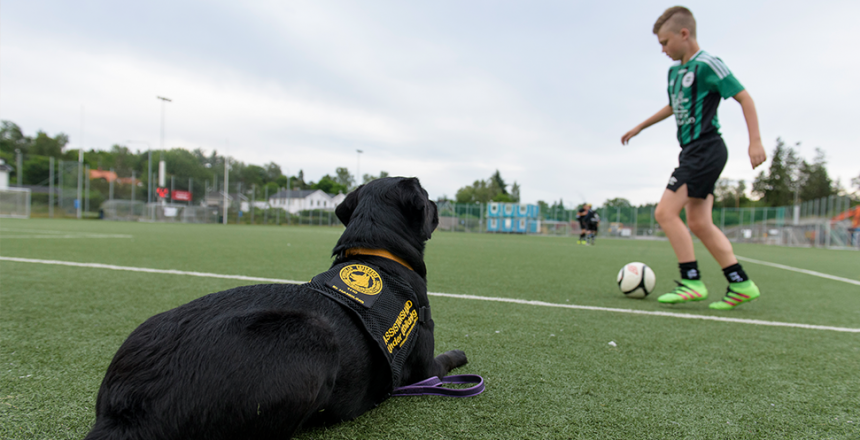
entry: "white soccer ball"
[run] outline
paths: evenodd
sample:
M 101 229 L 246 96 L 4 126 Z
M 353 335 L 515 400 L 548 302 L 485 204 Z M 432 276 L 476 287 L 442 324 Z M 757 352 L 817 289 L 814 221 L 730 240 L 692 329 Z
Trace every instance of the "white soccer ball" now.
M 656 280 L 656 276 L 652 269 L 643 263 L 639 262 L 633 262 L 625 265 L 619 272 L 617 278 L 617 282 L 620 289 L 627 297 L 640 299 L 645 297 L 654 290 Z

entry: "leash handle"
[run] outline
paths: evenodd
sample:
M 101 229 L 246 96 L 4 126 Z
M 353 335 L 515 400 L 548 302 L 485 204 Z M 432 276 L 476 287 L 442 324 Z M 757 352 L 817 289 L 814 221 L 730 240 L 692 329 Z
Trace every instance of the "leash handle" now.
M 451 376 L 446 376 L 441 379 L 435 376 L 429 378 L 411 385 L 396 388 L 392 392 L 391 396 L 408 396 L 433 395 L 455 397 L 470 397 L 475 396 L 483 392 L 485 388 L 484 381 L 482 377 L 478 375 L 453 375 Z M 467 388 L 448 388 L 441 386 L 445 384 L 471 384 L 474 383 L 478 385 Z

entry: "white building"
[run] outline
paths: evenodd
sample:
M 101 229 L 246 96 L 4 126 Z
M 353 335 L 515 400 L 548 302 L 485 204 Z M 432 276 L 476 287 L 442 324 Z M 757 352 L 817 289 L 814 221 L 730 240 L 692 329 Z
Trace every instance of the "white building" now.
M 0 189 L 5 189 L 9 187 L 9 173 L 14 170 L 14 168 L 6 164 L 4 160 L 0 158 Z
M 268 202 L 270 207 L 283 209 L 292 214 L 296 214 L 301 211 L 318 209 L 332 211 L 347 197 L 341 193 L 334 195 L 327 194 L 321 190 L 283 190 L 269 197 Z

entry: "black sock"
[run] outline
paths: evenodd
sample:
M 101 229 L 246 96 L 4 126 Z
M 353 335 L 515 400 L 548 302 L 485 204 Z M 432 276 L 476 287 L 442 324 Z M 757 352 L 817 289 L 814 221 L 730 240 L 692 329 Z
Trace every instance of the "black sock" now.
M 749 278 L 739 263 L 730 266 L 723 269 L 723 273 L 727 280 L 731 283 L 735 283 L 747 281 L 749 280 Z
M 679 263 L 679 266 L 682 279 L 691 280 L 699 280 L 701 279 L 697 264 L 697 261 L 691 261 L 693 262 Z
M 584 239 L 586 235 L 585 231 L 584 233 L 583 231 L 580 235 L 580 240 L 584 240 Z

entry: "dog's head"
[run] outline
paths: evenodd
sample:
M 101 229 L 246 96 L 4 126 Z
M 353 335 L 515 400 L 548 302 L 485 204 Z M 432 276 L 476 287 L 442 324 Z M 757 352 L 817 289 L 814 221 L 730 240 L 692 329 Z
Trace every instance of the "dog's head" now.
M 438 224 L 438 215 L 436 204 L 428 198 L 428 194 L 421 186 L 418 178 L 390 177 L 375 180 L 360 186 L 348 195 L 334 211 L 346 228 L 333 252 L 336 256 L 347 249 L 357 247 L 375 249 L 384 249 L 405 260 L 422 276 L 426 276 L 426 271 L 423 261 L 424 244 L 431 236 Z

